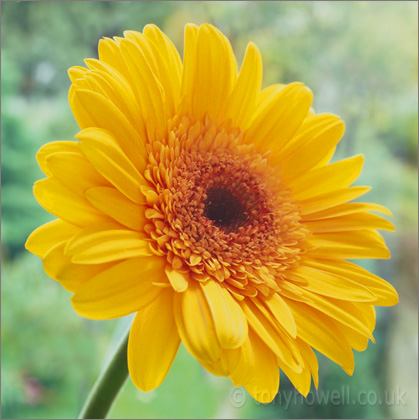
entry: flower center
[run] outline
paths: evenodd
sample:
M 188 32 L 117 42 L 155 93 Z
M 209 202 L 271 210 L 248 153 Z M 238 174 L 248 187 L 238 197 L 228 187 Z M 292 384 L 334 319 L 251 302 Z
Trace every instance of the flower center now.
M 204 202 L 204 211 L 203 215 L 215 223 L 215 225 L 227 232 L 236 230 L 239 226 L 243 226 L 246 222 L 248 218 L 245 206 L 235 192 L 222 187 L 211 187 L 206 192 L 207 199 Z
M 223 283 L 238 299 L 260 293 L 267 296 L 282 286 L 283 272 L 298 263 L 307 232 L 300 222 L 298 204 L 292 198 L 289 190 L 282 182 L 277 168 L 269 166 L 268 160 L 252 146 L 243 143 L 240 131 L 227 127 L 216 127 L 208 117 L 203 123 L 184 117 L 170 122 L 168 138 L 149 143 L 149 164 L 144 176 L 150 183 L 144 190 L 148 207 L 144 214 L 150 221 L 144 228 L 150 238 L 150 249 L 157 255 L 166 255 L 167 261 L 175 270 L 191 280 L 204 282 L 211 278 Z

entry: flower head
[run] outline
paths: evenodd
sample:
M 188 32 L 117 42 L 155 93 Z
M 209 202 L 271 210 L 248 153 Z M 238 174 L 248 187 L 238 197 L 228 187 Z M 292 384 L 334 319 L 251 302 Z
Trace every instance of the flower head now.
M 142 33 L 127 31 L 124 38 L 104 39 L 99 42 L 99 59 L 86 59 L 87 68 L 74 66 L 69 72 L 72 84 L 69 94 L 70 106 L 81 129 L 76 141 L 59 141 L 44 145 L 36 157 L 47 178 L 35 183 L 34 193 L 41 206 L 59 218 L 33 231 L 25 246 L 43 260 L 45 272 L 73 294 L 72 303 L 77 313 L 92 319 L 109 319 L 137 312 L 130 333 L 128 352 L 129 371 L 134 384 L 142 390 L 152 390 L 164 380 L 181 342 L 210 373 L 230 377 L 235 385 L 242 385 L 261 403 L 273 400 L 279 385 L 279 367 L 304 396 L 309 392 L 312 377 L 318 386 L 318 366 L 313 347 L 352 373 L 354 368 L 353 349 L 364 351 L 375 327 L 374 305 L 394 305 L 398 298 L 391 285 L 346 259 L 363 258 L 389 258 L 389 252 L 377 229 L 393 230 L 392 224 L 372 211 L 392 215 L 381 205 L 351 201 L 368 192 L 369 187 L 351 186 L 361 172 L 363 157 L 357 156 L 329 164 L 345 126 L 338 116 L 313 113 L 311 91 L 301 83 L 269 86 L 261 91 L 262 65 L 259 50 L 250 42 L 239 73 L 229 41 L 212 25 L 186 25 L 183 62 L 170 40 L 156 27 L 148 24 Z

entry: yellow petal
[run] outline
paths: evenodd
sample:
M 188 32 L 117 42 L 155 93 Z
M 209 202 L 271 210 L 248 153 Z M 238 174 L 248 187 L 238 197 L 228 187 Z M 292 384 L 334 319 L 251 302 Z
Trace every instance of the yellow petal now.
M 375 309 L 374 305 L 370 304 L 366 304 L 361 302 L 344 302 L 343 309 L 351 313 L 356 314 L 360 320 L 360 321 L 364 323 L 371 332 L 375 329 L 376 323 L 376 316 Z M 335 305 L 337 303 L 335 299 L 334 301 Z M 373 342 L 375 340 L 372 338 Z
M 153 52 L 157 59 L 157 63 L 159 71 L 159 79 L 162 84 L 165 91 L 166 105 L 168 107 L 169 115 L 174 115 L 176 107 L 180 99 L 181 76 L 182 70 L 182 63 L 178 51 L 171 41 L 157 26 L 149 24 L 144 27 L 144 34 L 149 41 Z
M 364 302 L 376 302 L 376 297 L 373 292 L 372 292 L 361 284 L 343 277 L 310 267 L 305 266 L 303 262 L 299 267 L 293 268 L 287 271 L 287 277 L 291 279 L 301 280 L 305 280 L 309 283 L 301 285 L 302 289 L 308 290 L 318 294 L 344 300 Z
M 68 70 L 68 74 L 70 79 L 73 84 L 77 79 L 82 78 L 87 70 L 86 68 L 79 66 L 73 66 Z
M 208 24 L 204 24 L 199 27 L 196 44 L 196 68 L 194 80 L 194 86 L 192 90 L 192 112 L 196 119 L 202 120 L 208 112 L 216 122 L 222 110 L 233 89 L 237 76 L 237 64 L 230 44 L 227 38 L 216 28 Z
M 332 159 L 334 155 L 336 150 L 336 146 L 332 148 L 327 152 L 327 154 L 312 168 L 315 169 L 328 165 Z
M 191 109 L 193 91 L 195 85 L 196 63 L 196 49 L 198 30 L 198 26 L 191 24 L 185 25 L 184 42 L 183 65 L 181 92 L 181 103 L 177 112 L 181 115 L 188 114 Z
M 365 286 L 375 294 L 377 300 L 373 305 L 392 306 L 398 302 L 398 296 L 396 291 L 391 284 L 355 264 L 346 261 L 332 260 L 310 260 L 306 259 L 304 263 L 310 266 L 332 274 L 341 276 L 348 279 L 358 282 Z
M 366 326 L 364 320 L 360 319 L 360 312 L 353 309 L 353 304 L 349 302 L 328 297 L 329 298 L 324 298 L 315 293 L 310 292 L 306 289 L 305 294 L 311 300 L 306 304 L 314 308 L 347 326 L 354 329 L 364 335 L 372 339 L 372 334 L 371 329 Z
M 99 127 L 110 132 L 117 143 L 138 170 L 144 171 L 146 165 L 145 158 L 145 139 L 141 138 L 141 134 L 137 132 L 124 115 L 111 101 L 92 91 L 81 89 L 74 89 L 70 99 L 70 104 L 77 122 L 82 130 L 91 127 Z
M 303 218 L 306 221 L 322 219 L 328 219 L 342 216 L 351 215 L 354 213 L 369 212 L 378 212 L 392 217 L 392 212 L 385 207 L 381 205 L 372 203 L 361 203 L 357 202 L 355 203 L 345 203 L 329 208 L 324 209 L 324 210 L 311 213 Z M 361 188 L 367 188 L 365 187 L 354 187 L 350 189 Z
M 46 144 L 41 147 L 37 153 L 36 157 L 39 165 L 44 174 L 48 176 L 52 176 L 52 173 L 48 167 L 46 163 L 46 158 L 51 155 L 60 152 L 69 152 L 80 153 L 79 143 L 74 141 L 57 141 L 51 142 Z
M 319 367 L 318 362 L 316 355 L 311 347 L 305 343 L 305 342 L 298 338 L 296 342 L 298 348 L 303 357 L 305 362 L 308 366 L 310 370 L 316 389 L 318 388 L 319 378 L 318 371 Z
M 288 157 L 294 153 L 299 151 L 302 147 L 300 142 L 305 140 L 309 143 L 311 138 L 326 129 L 340 120 L 340 117 L 336 115 L 327 113 L 313 114 L 309 111 L 301 125 L 289 143 L 287 143 L 281 151 L 281 156 L 284 158 Z
M 323 315 L 319 312 L 303 303 L 297 302 L 284 297 L 285 301 L 291 309 L 296 323 L 299 337 L 308 344 L 319 351 L 338 364 L 350 371 L 354 369 L 354 361 L 353 354 L 349 346 L 346 342 L 343 336 L 332 322 L 330 321 L 328 316 Z
M 251 380 L 244 385 L 249 394 L 260 403 L 269 403 L 274 399 L 278 391 L 279 385 L 279 370 L 277 366 L 276 359 L 271 350 L 253 333 L 249 331 L 251 335 L 250 340 L 251 340 L 256 361 L 255 374 Z
M 113 266 L 113 263 L 98 264 L 92 265 L 85 265 L 75 264 L 71 262 L 71 258 L 64 253 L 66 243 L 64 242 L 57 245 L 46 254 L 43 260 L 43 267 L 48 276 L 55 280 L 59 281 L 64 288 L 69 291 L 74 292 L 86 282 L 101 272 Z
M 65 251 L 67 255 L 72 256 L 71 261 L 75 263 L 96 264 L 136 257 L 144 257 L 152 255 L 148 245 L 150 243 L 144 240 L 144 236 L 138 232 L 128 230 L 117 224 L 116 223 L 101 223 L 90 226 L 81 231 L 68 241 Z
M 78 88 L 92 90 L 110 101 L 118 108 L 136 130 L 142 139 L 146 140 L 146 132 L 144 120 L 141 116 L 141 111 L 135 95 L 132 89 L 125 79 L 114 70 L 105 64 L 97 60 L 90 59 L 85 61 L 91 69 L 84 74 L 83 79 L 79 79 L 74 83 Z
M 284 314 L 291 319 L 285 320 L 278 320 L 276 316 L 267 308 L 268 306 L 264 300 L 265 299 L 251 298 L 251 300 L 253 311 L 260 320 L 253 320 L 253 325 L 260 323 L 259 327 L 265 328 L 275 341 L 283 356 L 277 356 L 293 370 L 299 373 L 304 366 L 304 362 L 296 344 L 296 340 L 295 340 L 297 332 L 295 323 L 292 314 L 286 314 L 286 311 L 290 308 L 281 308 L 281 314 L 284 319 Z M 271 306 L 277 311 L 280 304 L 271 302 Z M 270 328 L 266 328 L 266 321 L 274 328 L 274 332 Z M 286 303 L 283 301 L 282 306 L 287 307 Z M 264 339 L 261 335 L 257 332 L 260 337 Z M 283 293 L 284 289 L 280 291 Z
M 46 157 L 46 164 L 53 176 L 77 194 L 83 194 L 87 189 L 98 186 L 110 186 L 109 182 L 104 177 L 99 174 L 83 155 L 80 150 L 78 153 L 70 152 L 60 152 L 52 154 Z
M 77 290 L 72 299 L 72 303 L 75 310 L 78 314 L 91 319 L 109 319 L 124 316 L 137 311 L 151 302 L 160 294 L 163 289 L 152 284 L 160 281 L 164 275 L 164 268 L 165 260 L 159 257 L 154 256 L 130 259 L 117 264 L 94 277 Z
M 278 321 L 289 334 L 294 338 L 297 336 L 297 331 L 294 319 L 292 313 L 289 308 L 281 297 L 277 293 L 273 293 L 269 298 L 262 300 Z
M 110 219 L 98 211 L 83 197 L 73 192 L 55 178 L 48 178 L 36 182 L 33 190 L 35 197 L 41 206 L 57 217 L 69 223 L 79 227 L 84 227 L 102 221 L 107 221 Z
M 290 139 L 299 127 L 304 119 L 311 104 L 312 98 L 312 94 L 310 90 L 301 83 L 292 83 L 276 91 L 274 96 L 260 105 L 245 135 L 245 142 L 256 144 L 261 150 L 268 151 L 280 150 Z
M 289 346 L 289 342 L 285 343 L 284 341 L 285 337 L 282 337 L 278 332 L 268 321 L 255 304 L 248 299 L 247 299 L 240 302 L 240 306 L 242 307 L 243 311 L 247 318 L 250 326 L 269 348 L 278 357 L 293 370 L 300 372 L 302 368 L 301 364 L 302 360 L 300 355 L 296 353 L 296 347 Z
M 280 292 L 282 297 L 286 297 L 293 300 L 300 302 L 307 302 L 310 300 L 304 296 L 304 293 L 300 287 L 296 285 L 289 281 L 284 283 L 285 284 L 281 284 L 281 290 Z
M 207 301 L 201 288 L 197 282 L 192 281 L 183 293 L 175 293 L 174 306 L 175 319 L 179 334 L 185 346 L 192 355 L 198 359 L 203 361 L 214 362 L 219 359 L 221 352 L 221 347 L 216 334 L 214 322 Z
M 249 43 L 247 47 L 242 66 L 236 84 L 228 101 L 224 115 L 224 120 L 232 119 L 233 126 L 239 127 L 243 130 L 247 129 L 248 125 L 255 110 L 257 96 L 260 90 L 262 79 L 262 59 L 259 50 L 253 43 Z
M 336 323 L 339 330 L 344 336 L 346 341 L 354 350 L 359 351 L 364 351 L 367 347 L 370 339 L 364 335 L 353 329 L 345 325 L 340 323 Z
M 54 220 L 39 227 L 30 234 L 25 244 L 25 248 L 40 258 L 44 258 L 48 251 L 57 245 L 65 241 L 81 230 L 81 229 L 62 220 Z
M 342 204 L 355 199 L 365 194 L 372 189 L 371 187 L 357 186 L 356 187 L 352 187 L 334 191 L 319 195 L 306 200 L 300 200 L 300 204 L 301 208 L 300 213 L 304 220 L 311 218 L 311 214 L 330 208 L 330 211 Z
M 137 31 L 129 30 L 124 32 L 124 37 L 135 44 L 141 51 L 144 56 L 154 75 L 159 79 L 160 77 L 159 65 L 158 61 L 156 51 L 153 50 L 154 43 L 149 40 L 143 33 Z
M 156 126 L 165 131 L 167 119 L 171 117 L 165 109 L 164 103 L 165 101 L 165 93 L 161 84 L 152 70 L 144 55 L 135 43 L 127 39 L 122 39 L 120 43 L 121 51 L 130 73 L 137 99 L 140 105 L 142 115 L 145 121 L 152 120 L 155 122 Z
M 277 360 L 280 367 L 290 380 L 296 389 L 298 390 L 305 398 L 310 390 L 311 384 L 311 374 L 310 369 L 306 364 L 303 368 L 301 372 L 297 373 L 288 368 L 288 366 L 283 364 L 279 358 Z
M 309 127 L 304 127 L 302 133 L 297 133 L 292 140 L 293 146 L 286 151 L 282 151 L 280 161 L 282 168 L 284 178 L 288 180 L 292 179 L 306 172 L 314 167 L 331 149 L 335 147 L 342 137 L 345 129 L 344 123 L 337 116 L 331 115 L 324 115 L 318 114 L 303 122 Z M 323 123 L 320 127 L 313 120 L 319 120 L 321 119 Z M 312 121 L 310 124 L 306 121 Z
M 87 199 L 92 205 L 118 222 L 131 229 L 138 231 L 143 231 L 145 225 L 148 221 L 145 217 L 144 210 L 145 210 L 144 206 L 135 203 L 130 200 L 118 190 L 114 188 L 104 187 L 95 187 L 86 191 L 85 195 Z
M 346 259 L 369 258 L 378 258 L 385 259 L 390 258 L 390 252 L 386 246 L 383 238 L 376 231 L 366 229 L 332 233 L 317 233 L 308 239 L 305 243 L 307 250 L 307 255 L 312 258 L 329 258 Z
M 200 285 L 205 295 L 213 317 L 216 333 L 221 347 L 227 349 L 233 349 L 241 346 L 244 342 L 247 336 L 248 331 L 247 320 L 241 308 L 237 302 L 230 294 L 227 289 L 214 280 L 210 280 L 206 282 L 200 282 Z
M 167 264 L 165 270 L 165 272 L 170 283 L 175 291 L 181 293 L 179 292 L 184 292 L 187 288 L 190 280 L 189 275 L 188 273 L 182 273 L 173 268 L 171 265 Z
M 228 350 L 223 350 L 224 353 L 225 351 L 232 352 L 239 352 L 237 364 L 234 369 L 228 375 L 231 379 L 235 387 L 236 386 L 241 386 L 249 382 L 257 373 L 257 366 L 256 353 L 254 347 L 259 340 L 250 339 L 257 335 L 250 329 L 248 331 L 248 335 L 242 346 L 238 349 Z
M 199 360 L 200 364 L 208 371 L 212 374 L 218 376 L 230 376 L 235 369 L 237 368 L 241 354 L 241 347 L 236 349 L 222 349 L 219 359 L 215 362 L 211 362 Z
M 338 329 L 342 334 L 346 342 L 355 349 L 362 347 L 366 348 L 369 339 L 375 344 L 375 340 L 372 335 L 375 325 L 376 318 L 374 306 L 369 304 L 354 302 L 343 302 L 340 304 L 341 310 L 351 314 L 355 317 L 371 332 L 367 335 L 358 329 L 354 328 L 354 325 L 349 326 L 339 319 L 332 319 Z M 331 303 L 338 307 L 339 303 L 334 298 Z M 361 340 L 358 334 L 362 334 L 367 340 Z M 356 333 L 356 334 L 347 333 L 350 330 Z
M 282 84 L 272 84 L 261 90 L 259 94 L 257 96 L 256 104 L 258 109 L 262 107 L 262 108 L 272 100 L 273 100 L 280 91 L 286 87 L 286 85 Z
M 161 292 L 159 296 L 149 304 L 141 309 L 136 315 L 131 328 L 128 344 L 128 365 L 130 376 L 135 386 L 143 391 L 150 391 L 158 387 L 164 380 L 176 355 L 180 342 L 179 335 L 175 324 L 173 310 L 173 290 L 166 289 Z
M 99 60 L 105 63 L 120 73 L 121 76 L 132 85 L 131 77 L 129 71 L 125 62 L 122 56 L 118 41 L 108 38 L 104 38 L 99 41 L 98 50 Z
M 385 219 L 379 216 L 363 212 L 359 212 L 346 215 L 340 217 L 317 220 L 307 221 L 303 224 L 312 232 L 317 233 L 333 232 L 353 230 L 364 229 L 374 229 L 394 231 L 395 229 L 393 224 Z
M 304 200 L 333 191 L 342 189 L 348 187 L 357 179 L 361 172 L 364 159 L 362 155 L 358 155 L 323 167 L 307 172 L 293 180 L 289 181 L 288 184 L 293 190 L 292 197 L 299 200 Z
M 76 137 L 81 141 L 81 149 L 89 161 L 96 169 L 100 173 L 113 184 L 116 188 L 133 201 L 140 204 L 145 200 L 140 190 L 141 186 L 147 183 L 143 177 L 119 147 L 114 137 L 110 132 L 97 128 L 90 128 L 78 133 Z

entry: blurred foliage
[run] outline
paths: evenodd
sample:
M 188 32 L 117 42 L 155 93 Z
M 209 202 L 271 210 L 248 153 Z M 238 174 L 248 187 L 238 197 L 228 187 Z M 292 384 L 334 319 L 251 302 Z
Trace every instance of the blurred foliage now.
M 337 150 L 336 159 L 359 153 L 365 154 L 366 162 L 358 184 L 374 186 L 367 199 L 388 206 L 394 213 L 396 232 L 385 235 L 393 256 L 390 261 L 361 262 L 364 266 L 394 283 L 399 292 L 401 303 L 398 307 L 378 312 L 375 345 L 370 345 L 368 351 L 356 355 L 356 368 L 353 378 L 320 355 L 320 391 L 348 390 L 353 398 L 362 390 L 376 390 L 378 394 L 401 385 L 403 389 L 417 390 L 417 349 L 411 339 L 417 340 L 417 136 L 418 7 L 416 2 L 195 2 L 2 2 L 1 26 L 2 44 L 1 54 L 2 218 L 2 399 L 2 418 L 75 418 L 90 387 L 130 318 L 118 321 L 94 322 L 83 320 L 72 311 L 68 293 L 44 274 L 41 262 L 24 251 L 23 243 L 33 229 L 51 218 L 36 202 L 32 194 L 32 183 L 43 176 L 35 161 L 36 150 L 47 141 L 72 138 L 78 129 L 67 102 L 69 67 L 82 64 L 84 58 L 97 56 L 97 42 L 103 36 L 121 36 L 126 29 L 141 30 L 146 23 L 155 23 L 165 31 L 182 52 L 183 26 L 187 22 L 216 24 L 230 39 L 240 64 L 247 42 L 254 41 L 261 50 L 264 62 L 264 86 L 279 82 L 304 81 L 314 92 L 314 108 L 319 112 L 332 112 L 342 116 L 347 126 L 344 140 Z M 289 406 L 278 400 L 267 406 L 258 404 L 248 396 L 243 407 L 235 407 L 230 400 L 232 388 L 230 380 L 209 375 L 182 347 L 162 387 L 150 393 L 139 392 L 129 380 L 110 414 L 115 418 L 169 417 L 180 418 L 227 417 L 349 418 L 414 417 L 417 413 L 417 392 L 410 393 L 406 404 L 331 404 L 324 401 L 298 400 Z M 293 394 L 293 387 L 282 374 L 279 397 Z M 397 372 L 407 372 L 402 378 Z

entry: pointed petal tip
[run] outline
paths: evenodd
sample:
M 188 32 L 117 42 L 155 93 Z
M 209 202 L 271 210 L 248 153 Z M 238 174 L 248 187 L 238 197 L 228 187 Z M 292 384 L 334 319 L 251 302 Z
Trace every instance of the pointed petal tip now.
M 275 391 L 256 390 L 250 389 L 245 386 L 246 389 L 253 398 L 258 402 L 264 404 L 268 404 L 272 402 L 275 398 L 277 394 L 277 390 Z
M 364 154 L 360 153 L 362 154 L 358 154 L 353 157 L 354 161 L 359 162 L 362 164 L 365 162 L 365 158 Z
M 31 249 L 31 238 L 33 231 L 28 237 L 25 242 L 24 247 L 26 250 L 34 254 L 34 253 Z
M 345 372 L 346 373 L 350 376 L 352 376 L 354 372 L 354 366 L 346 367 L 342 366 L 342 368 Z
M 140 310 L 135 317 L 131 329 L 128 342 L 128 367 L 131 379 L 135 386 L 143 392 L 149 392 L 157 388 L 165 379 L 176 356 L 180 343 L 180 339 L 175 324 L 173 316 L 173 292 L 167 289 L 162 291 L 158 298 L 154 301 Z M 160 334 L 155 334 L 157 330 Z

